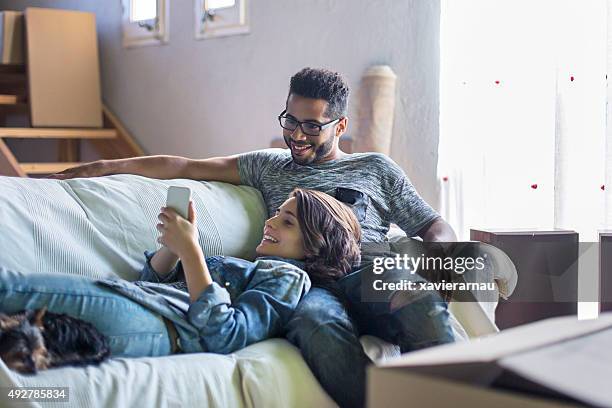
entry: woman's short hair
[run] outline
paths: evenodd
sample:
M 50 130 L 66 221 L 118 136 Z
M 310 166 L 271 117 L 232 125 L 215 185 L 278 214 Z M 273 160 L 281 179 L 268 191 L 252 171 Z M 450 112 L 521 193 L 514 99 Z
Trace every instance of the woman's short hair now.
M 360 263 L 360 251 L 361 229 L 358 221 L 350 207 L 327 194 L 319 191 L 295 188 L 289 197 L 296 197 L 297 211 L 297 216 L 303 236 L 305 251 L 305 269 L 314 284 L 327 284 L 337 280 L 351 272 L 352 268 Z

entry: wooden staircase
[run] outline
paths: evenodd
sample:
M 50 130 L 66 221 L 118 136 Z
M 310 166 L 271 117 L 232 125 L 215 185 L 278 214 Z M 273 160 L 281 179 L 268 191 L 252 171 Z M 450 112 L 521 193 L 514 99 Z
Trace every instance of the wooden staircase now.
M 129 134 L 116 117 L 107 107 L 103 105 L 103 128 L 45 128 L 23 127 L 6 127 L 6 120 L 9 115 L 23 116 L 27 120 L 30 111 L 27 96 L 27 75 L 24 65 L 0 65 L 0 124 L 5 126 L 0 128 L 0 175 L 24 177 L 31 175 L 52 174 L 80 164 L 80 146 L 83 141 L 89 142 L 101 159 L 112 159 L 139 156 L 145 155 L 143 151 Z M 58 140 L 58 156 L 56 162 L 44 162 L 24 163 L 19 161 L 5 142 L 6 139 Z

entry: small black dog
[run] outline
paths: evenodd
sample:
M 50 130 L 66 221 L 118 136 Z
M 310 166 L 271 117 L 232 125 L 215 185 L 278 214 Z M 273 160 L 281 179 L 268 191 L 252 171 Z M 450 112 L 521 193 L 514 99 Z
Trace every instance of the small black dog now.
M 77 365 L 98 364 L 105 360 L 110 354 L 107 339 L 90 323 L 66 315 L 47 312 L 46 307 L 41 309 L 23 311 L 10 316 L 0 313 L 0 357 L 9 368 L 24 374 L 34 374 L 39 370 L 68 365 Z

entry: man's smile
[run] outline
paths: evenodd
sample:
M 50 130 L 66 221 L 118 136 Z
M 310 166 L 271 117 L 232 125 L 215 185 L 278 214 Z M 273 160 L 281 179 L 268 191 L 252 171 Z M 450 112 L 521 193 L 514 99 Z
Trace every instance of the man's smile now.
M 303 155 L 313 147 L 313 145 L 305 144 L 298 144 L 293 141 L 290 142 L 291 150 L 294 154 L 295 154 L 299 156 Z

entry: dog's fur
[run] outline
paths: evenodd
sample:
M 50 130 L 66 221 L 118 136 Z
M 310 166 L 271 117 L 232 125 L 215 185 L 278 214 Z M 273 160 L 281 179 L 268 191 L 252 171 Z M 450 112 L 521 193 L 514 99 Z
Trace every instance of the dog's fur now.
M 40 370 L 67 365 L 77 365 L 98 364 L 105 360 L 110 354 L 107 339 L 90 323 L 66 315 L 47 312 L 45 307 L 36 311 L 32 310 L 23 311 L 10 316 L 0 313 L 0 357 L 9 368 L 24 374 L 33 374 Z

